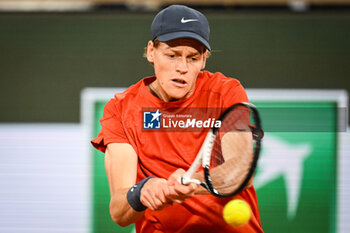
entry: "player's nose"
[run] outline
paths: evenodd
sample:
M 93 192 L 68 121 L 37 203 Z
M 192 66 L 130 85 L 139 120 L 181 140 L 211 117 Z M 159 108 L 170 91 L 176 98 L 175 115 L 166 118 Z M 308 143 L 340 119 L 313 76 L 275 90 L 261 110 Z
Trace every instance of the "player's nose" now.
M 187 60 L 185 57 L 182 57 L 177 60 L 177 64 L 176 68 L 178 72 L 182 73 L 186 73 L 188 71 L 188 67 Z

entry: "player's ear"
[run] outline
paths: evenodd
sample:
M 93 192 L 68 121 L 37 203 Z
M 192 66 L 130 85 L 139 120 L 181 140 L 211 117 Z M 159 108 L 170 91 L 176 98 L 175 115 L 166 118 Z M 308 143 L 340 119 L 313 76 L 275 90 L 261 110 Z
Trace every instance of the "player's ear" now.
M 154 52 L 155 48 L 153 42 L 154 41 L 149 41 L 147 47 L 147 51 L 146 56 L 148 61 L 152 64 L 154 63 Z

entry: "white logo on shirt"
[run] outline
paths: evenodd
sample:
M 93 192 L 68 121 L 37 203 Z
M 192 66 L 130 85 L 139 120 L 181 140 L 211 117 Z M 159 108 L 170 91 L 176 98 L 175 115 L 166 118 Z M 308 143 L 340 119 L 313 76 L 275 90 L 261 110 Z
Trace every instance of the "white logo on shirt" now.
M 158 108 L 157 111 L 147 111 L 143 112 L 143 128 L 146 129 L 157 129 L 161 128 L 161 113 Z

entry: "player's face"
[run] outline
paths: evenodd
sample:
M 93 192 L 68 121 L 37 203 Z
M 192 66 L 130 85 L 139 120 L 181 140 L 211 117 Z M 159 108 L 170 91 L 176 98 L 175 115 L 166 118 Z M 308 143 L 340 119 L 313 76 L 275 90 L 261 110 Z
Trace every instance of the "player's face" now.
M 158 97 L 166 102 L 185 99 L 191 95 L 194 91 L 198 73 L 205 67 L 206 57 L 207 53 L 206 53 L 203 45 L 198 41 L 191 39 L 179 39 L 164 43 L 161 42 L 156 48 L 151 40 L 148 44 L 147 55 L 147 60 L 153 64 L 156 78 L 155 82 L 151 84 Z

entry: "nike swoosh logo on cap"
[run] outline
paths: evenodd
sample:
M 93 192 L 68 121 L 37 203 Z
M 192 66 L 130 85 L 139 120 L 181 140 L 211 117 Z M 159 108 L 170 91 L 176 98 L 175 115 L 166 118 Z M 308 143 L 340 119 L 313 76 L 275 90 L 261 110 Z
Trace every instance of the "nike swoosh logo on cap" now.
M 196 21 L 198 21 L 198 19 L 185 19 L 184 16 L 181 20 L 181 23 L 186 23 Z

